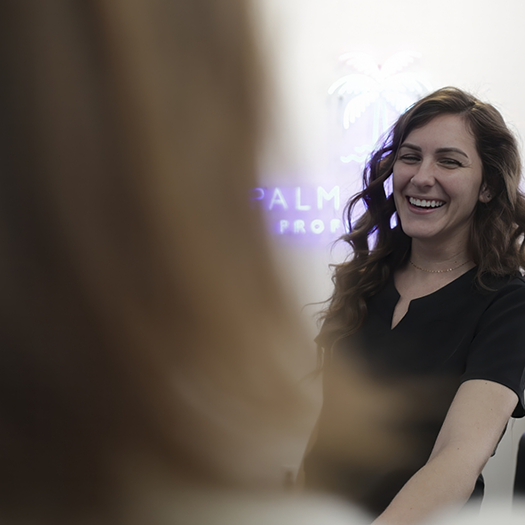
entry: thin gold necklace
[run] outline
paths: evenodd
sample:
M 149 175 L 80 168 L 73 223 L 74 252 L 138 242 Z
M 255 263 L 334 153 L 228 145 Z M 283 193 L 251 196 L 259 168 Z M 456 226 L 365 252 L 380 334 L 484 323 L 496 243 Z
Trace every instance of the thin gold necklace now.
M 426 269 L 418 266 L 410 260 L 409 259 L 410 264 L 416 268 L 416 269 L 429 273 L 445 273 L 453 271 L 465 265 L 470 261 L 468 260 L 457 266 L 452 268 L 441 270 L 436 270 Z

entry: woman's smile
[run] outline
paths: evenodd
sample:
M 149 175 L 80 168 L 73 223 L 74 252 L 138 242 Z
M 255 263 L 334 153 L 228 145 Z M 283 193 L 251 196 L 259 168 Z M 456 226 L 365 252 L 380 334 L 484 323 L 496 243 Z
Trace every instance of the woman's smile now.
M 430 209 L 439 208 L 445 205 L 445 201 L 437 199 L 433 199 L 428 197 L 424 198 L 420 198 L 409 196 L 406 197 L 412 207 L 419 209 Z

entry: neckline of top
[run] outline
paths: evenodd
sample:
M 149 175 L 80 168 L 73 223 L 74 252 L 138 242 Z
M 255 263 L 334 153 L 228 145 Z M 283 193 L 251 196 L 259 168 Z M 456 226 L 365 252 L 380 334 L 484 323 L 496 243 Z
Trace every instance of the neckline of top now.
M 456 284 L 463 280 L 464 277 L 473 273 L 473 271 L 477 269 L 477 266 L 475 266 L 470 269 L 443 286 L 434 291 L 420 297 L 415 298 L 410 301 L 411 303 L 415 301 L 423 300 L 439 294 L 444 291 L 450 290 Z M 392 276 L 391 283 L 393 288 L 397 296 L 398 301 L 401 296 L 396 287 L 394 278 Z

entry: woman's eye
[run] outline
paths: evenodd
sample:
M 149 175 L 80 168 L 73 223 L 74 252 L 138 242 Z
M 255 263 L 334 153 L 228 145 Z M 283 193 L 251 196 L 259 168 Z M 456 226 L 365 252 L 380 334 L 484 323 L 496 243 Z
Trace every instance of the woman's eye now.
M 462 163 L 455 159 L 444 158 L 446 159 L 440 159 L 440 164 L 444 165 L 446 167 L 450 168 L 454 168 L 461 167 Z
M 420 157 L 416 155 L 410 154 L 404 154 L 406 155 L 402 155 L 398 158 L 401 158 L 399 159 L 406 163 L 414 163 L 419 161 L 420 159 Z

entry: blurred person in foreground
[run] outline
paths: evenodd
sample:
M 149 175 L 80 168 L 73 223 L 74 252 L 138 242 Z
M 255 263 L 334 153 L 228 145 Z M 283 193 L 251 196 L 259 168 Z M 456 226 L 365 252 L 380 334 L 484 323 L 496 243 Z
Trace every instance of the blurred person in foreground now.
M 4 523 L 276 523 L 317 523 L 349 523 L 348 509 L 305 499 L 300 506 L 279 498 L 283 443 L 289 446 L 304 436 L 309 402 L 289 371 L 304 349 L 297 327 L 277 284 L 265 243 L 263 221 L 249 207 L 248 190 L 255 186 L 255 161 L 259 129 L 261 79 L 245 3 L 238 0 L 8 0 L 0 3 L 0 165 L 1 336 L 0 369 L 0 520 Z
M 481 471 L 496 448 L 510 417 L 524 417 L 525 357 L 525 282 L 521 274 L 525 264 L 525 200 L 519 189 L 521 165 L 517 142 L 497 109 L 458 88 L 443 88 L 421 99 L 400 117 L 383 144 L 372 155 L 364 173 L 364 190 L 351 199 L 347 208 L 348 233 L 343 238 L 354 251 L 348 261 L 336 266 L 333 280 L 335 286 L 317 342 L 324 351 L 326 370 L 354 367 L 350 360 L 359 359 L 370 373 L 405 399 L 404 412 L 383 419 L 384 434 L 405 444 L 404 449 L 373 468 L 334 452 L 332 441 L 335 414 L 345 402 L 330 377 L 324 377 L 324 402 L 315 443 L 305 459 L 306 484 L 357 501 L 377 516 L 376 524 L 414 524 L 447 507 L 459 507 L 483 495 Z M 355 219 L 354 210 L 363 203 L 365 212 Z M 352 419 L 340 411 L 340 422 Z

